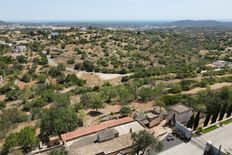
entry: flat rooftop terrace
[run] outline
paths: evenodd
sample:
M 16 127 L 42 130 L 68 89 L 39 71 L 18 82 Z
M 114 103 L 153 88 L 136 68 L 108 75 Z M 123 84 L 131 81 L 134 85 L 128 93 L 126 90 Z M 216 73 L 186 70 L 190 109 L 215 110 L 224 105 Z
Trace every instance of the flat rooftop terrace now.
M 101 146 L 101 147 L 106 145 L 99 145 L 102 143 L 96 143 L 97 137 L 97 133 L 93 133 L 89 135 L 88 135 L 66 142 L 66 146 L 69 148 L 70 152 L 73 152 L 72 150 L 82 150 L 82 147 L 86 148 L 91 147 Z M 126 135 L 130 134 L 130 130 L 132 130 L 132 132 L 137 132 L 145 129 L 144 128 L 144 127 L 136 121 L 134 121 L 129 123 L 128 123 L 113 127 L 112 128 L 119 132 L 119 136 L 118 138 L 114 138 L 120 140 L 121 138 L 119 137 L 123 136 L 124 138 L 122 138 L 124 142 L 125 139 L 124 135 Z M 112 143 L 111 140 L 107 140 L 109 141 L 103 142 L 106 143 Z M 117 147 L 119 147 L 122 145 L 117 144 Z M 114 142 L 115 140 L 113 139 L 113 143 L 115 144 L 117 142 Z M 127 138 L 128 140 L 128 136 L 126 136 Z M 104 148 L 107 149 L 109 148 Z M 75 152 L 77 151 L 74 151 Z

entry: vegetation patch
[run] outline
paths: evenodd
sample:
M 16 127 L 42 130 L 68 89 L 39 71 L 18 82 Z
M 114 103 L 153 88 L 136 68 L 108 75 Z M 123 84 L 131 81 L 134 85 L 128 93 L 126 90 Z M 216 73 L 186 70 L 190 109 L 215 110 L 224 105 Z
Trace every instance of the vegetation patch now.
M 213 125 L 215 126 L 212 126 L 203 130 L 202 133 L 205 134 L 210 132 L 219 128 L 217 125 Z
M 226 125 L 232 123 L 232 119 L 228 119 L 228 120 L 222 122 L 222 124 Z

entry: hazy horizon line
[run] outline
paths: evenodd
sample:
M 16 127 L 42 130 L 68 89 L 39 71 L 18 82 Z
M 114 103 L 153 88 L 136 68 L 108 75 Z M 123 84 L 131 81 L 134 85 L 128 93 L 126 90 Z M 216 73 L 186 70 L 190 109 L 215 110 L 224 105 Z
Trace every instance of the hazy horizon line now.
M 97 20 L 99 19 L 80 20 L 54 20 L 50 19 L 52 20 L 2 20 L 2 21 L 10 23 L 55 23 L 53 22 L 60 23 L 68 23 L 66 22 L 72 23 L 76 23 L 93 22 L 97 23 L 106 22 L 158 22 L 168 22 L 183 21 L 187 20 L 194 21 L 210 21 L 227 22 L 232 22 L 232 19 L 125 19 L 120 20 L 102 19 Z

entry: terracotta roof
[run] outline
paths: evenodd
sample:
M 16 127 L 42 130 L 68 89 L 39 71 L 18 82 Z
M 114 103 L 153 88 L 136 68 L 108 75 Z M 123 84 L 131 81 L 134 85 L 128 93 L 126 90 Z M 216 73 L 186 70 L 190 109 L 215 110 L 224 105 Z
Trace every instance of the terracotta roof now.
M 125 118 L 118 119 L 116 120 L 112 120 L 101 123 L 97 125 L 84 128 L 80 128 L 74 131 L 67 133 L 61 135 L 61 137 L 64 142 L 72 140 L 82 136 L 88 135 L 94 133 L 95 133 L 104 129 L 120 125 L 128 123 L 133 121 L 133 119 L 129 117 L 125 117 Z

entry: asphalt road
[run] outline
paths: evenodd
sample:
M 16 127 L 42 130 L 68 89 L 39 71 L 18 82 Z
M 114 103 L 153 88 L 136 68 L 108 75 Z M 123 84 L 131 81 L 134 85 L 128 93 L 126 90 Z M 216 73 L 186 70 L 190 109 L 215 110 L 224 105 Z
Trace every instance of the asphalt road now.
M 203 155 L 204 151 L 204 142 L 210 141 L 214 143 L 212 144 L 217 147 L 220 147 L 218 146 L 222 145 L 222 150 L 227 150 L 232 148 L 232 124 L 229 124 L 225 126 L 203 135 L 198 138 L 192 138 L 192 140 L 190 142 L 186 143 L 182 142 L 182 143 L 171 148 L 160 153 L 158 154 L 161 155 Z

